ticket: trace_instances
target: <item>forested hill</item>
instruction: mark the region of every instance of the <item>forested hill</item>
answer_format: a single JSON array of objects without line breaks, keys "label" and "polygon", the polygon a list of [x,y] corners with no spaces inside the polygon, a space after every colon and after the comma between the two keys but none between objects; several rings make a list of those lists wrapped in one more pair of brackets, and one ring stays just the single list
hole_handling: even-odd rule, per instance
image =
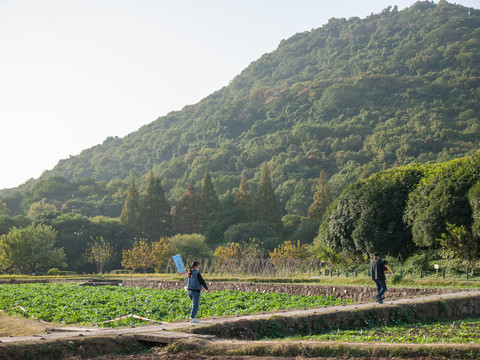
[{"label": "forested hill", "polygon": [[441,1],[437,4],[425,0],[401,11],[392,7],[366,18],[332,19],[323,27],[282,40],[277,49],[252,63],[227,86],[194,105],[160,118],[123,138],[108,138],[102,144],[83,151],[80,155],[63,160],[52,170],[44,173],[41,179],[59,175],[71,181],[86,178],[109,181],[116,178],[125,179],[133,169],[141,177],[151,170],[162,179],[170,201],[174,205],[190,181],[198,186],[207,168],[211,173],[217,192],[221,195],[238,186],[242,171],[254,186],[260,175],[259,166],[266,161],[270,164],[276,193],[284,212],[305,215],[312,198],[315,185],[321,170],[326,170],[332,192],[337,196],[346,185],[380,170],[416,162],[437,162],[471,154],[480,147],[480,10],[467,8]]}]

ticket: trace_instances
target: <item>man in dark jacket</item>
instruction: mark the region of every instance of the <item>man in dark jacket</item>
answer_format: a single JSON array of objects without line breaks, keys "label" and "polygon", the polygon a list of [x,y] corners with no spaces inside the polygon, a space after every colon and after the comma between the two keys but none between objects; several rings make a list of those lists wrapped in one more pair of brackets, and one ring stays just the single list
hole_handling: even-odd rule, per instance
[{"label": "man in dark jacket", "polygon": [[377,301],[381,304],[383,303],[382,298],[383,294],[385,293],[387,288],[386,285],[385,271],[387,270],[383,262],[380,258],[378,253],[375,251],[373,260],[371,262],[370,267],[372,279],[375,283],[377,288],[377,293],[376,297]]}]

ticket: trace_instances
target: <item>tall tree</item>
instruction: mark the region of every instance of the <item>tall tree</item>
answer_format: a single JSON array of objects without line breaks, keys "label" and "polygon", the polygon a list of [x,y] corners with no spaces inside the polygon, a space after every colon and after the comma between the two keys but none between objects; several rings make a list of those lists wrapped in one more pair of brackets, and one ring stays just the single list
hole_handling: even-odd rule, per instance
[{"label": "tall tree", "polygon": [[442,233],[440,240],[441,246],[448,251],[452,252],[454,257],[462,259],[466,265],[470,268],[472,276],[474,273],[476,262],[480,256],[480,243],[474,237],[470,231],[463,225],[459,226],[454,225],[447,222],[446,227],[446,233]]},{"label": "tall tree", "polygon": [[431,169],[409,196],[404,217],[405,222],[411,227],[413,241],[418,245],[424,247],[435,246],[442,233],[445,233],[447,222],[459,227],[463,225],[469,230],[472,224],[472,211],[468,197],[468,192],[478,181],[478,175],[480,171],[480,151],[471,156],[442,163],[431,165]]},{"label": "tall tree", "polygon": [[242,176],[239,188],[236,193],[234,203],[236,207],[240,210],[241,214],[241,222],[250,222],[253,218],[253,213],[251,192],[244,174]]},{"label": "tall tree", "polygon": [[321,220],[332,200],[332,196],[328,187],[328,179],[326,175],[325,171],[322,170],[319,177],[317,185],[317,189],[315,193],[313,198],[313,202],[308,210],[308,219],[313,220]]},{"label": "tall tree", "polygon": [[27,213],[27,217],[33,220],[38,220],[41,216],[47,214],[45,213],[49,213],[57,211],[57,209],[55,205],[50,203],[45,198],[40,201],[31,204]]},{"label": "tall tree", "polygon": [[469,202],[472,209],[473,224],[472,225],[472,234],[477,241],[480,241],[480,180],[469,190],[468,196]]},{"label": "tall tree", "polygon": [[179,200],[177,206],[176,205],[173,221],[174,233],[179,234],[189,234],[196,233],[200,231],[200,220],[198,212],[198,196],[195,191],[193,184],[190,182],[185,192]]},{"label": "tall tree", "polygon": [[32,224],[24,228],[13,227],[8,234],[0,236],[0,266],[6,271],[13,271],[23,274],[28,274],[40,270],[44,271],[54,267],[62,267],[66,266],[65,259],[65,254],[62,248],[55,248],[56,240],[56,231],[50,226]]},{"label": "tall tree", "polygon": [[224,232],[232,225],[243,221],[241,218],[240,211],[234,204],[234,193],[229,193],[221,199],[213,220],[209,224],[204,234],[206,237],[207,245],[212,248],[216,248],[220,244],[224,242]]},{"label": "tall tree", "polygon": [[138,235],[141,230],[141,207],[139,191],[135,182],[134,178],[132,177],[129,187],[127,191],[127,196],[120,217],[120,222],[125,225],[129,232],[133,235]]},{"label": "tall tree", "polygon": [[273,188],[269,169],[267,164],[263,164],[262,173],[258,185],[257,192],[254,198],[253,205],[257,220],[265,223],[278,233],[281,231],[282,227],[280,210]]},{"label": "tall tree", "polygon": [[201,190],[198,197],[198,208],[200,219],[200,225],[201,231],[203,234],[207,230],[208,226],[214,219],[217,210],[219,206],[219,199],[214,187],[209,171],[207,170],[202,181]]},{"label": "tall tree", "polygon": [[2,201],[4,200],[0,199],[0,215],[9,215],[10,212],[8,208],[7,209],[7,205]]},{"label": "tall tree", "polygon": [[142,214],[143,227],[142,228],[145,236],[151,240],[157,240],[161,237],[171,236],[172,228],[172,218],[170,205],[165,197],[165,192],[159,178],[154,177],[152,172],[150,172],[147,182]]},{"label": "tall tree", "polygon": [[154,267],[156,272],[161,272],[165,265],[169,262],[171,257],[174,253],[173,254],[173,249],[170,242],[170,238],[162,237],[160,239],[152,243],[152,263]]},{"label": "tall tree", "polygon": [[424,167],[417,165],[411,165],[404,168],[390,170],[373,175],[367,179],[355,183],[346,188],[341,195],[328,210],[320,227],[315,245],[322,253],[325,246],[338,252],[348,253],[352,256],[356,255],[361,256],[371,254],[379,249],[386,255],[406,258],[417,248],[412,241],[411,233],[402,218],[405,210],[407,198],[423,176]]},{"label": "tall tree", "polygon": [[141,238],[140,240],[135,242],[132,249],[127,250],[123,250],[122,255],[122,266],[125,268],[131,268],[134,272],[138,269],[143,269],[144,274],[150,267],[154,266],[153,261],[152,249],[152,245],[147,239]]},{"label": "tall tree", "polygon": [[[94,243],[90,245],[89,249],[87,251],[87,255],[90,261],[95,263],[97,267],[97,271],[100,275],[104,273],[104,268],[105,264],[111,260],[115,252],[115,247],[113,246],[101,236],[94,239]],[[93,240],[93,237],[90,238]]]}]

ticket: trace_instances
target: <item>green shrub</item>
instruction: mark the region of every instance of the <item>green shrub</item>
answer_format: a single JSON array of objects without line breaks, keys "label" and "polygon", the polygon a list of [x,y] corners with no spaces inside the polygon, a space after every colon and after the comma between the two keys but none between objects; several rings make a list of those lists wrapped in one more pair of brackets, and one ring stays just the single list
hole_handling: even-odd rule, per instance
[{"label": "green shrub", "polygon": [[435,259],[438,258],[437,251],[435,250],[417,250],[413,255],[406,259],[404,263],[404,271],[408,273],[414,274],[419,272],[420,270],[427,271],[431,271],[433,268],[433,264],[431,259]]},{"label": "green shrub", "polygon": [[51,276],[56,276],[60,275],[60,272],[58,268],[52,268],[47,271],[46,275]]},{"label": "green shrub", "polygon": [[392,276],[391,280],[391,284],[394,285],[399,284],[402,280],[402,276],[400,274],[396,274]]}]

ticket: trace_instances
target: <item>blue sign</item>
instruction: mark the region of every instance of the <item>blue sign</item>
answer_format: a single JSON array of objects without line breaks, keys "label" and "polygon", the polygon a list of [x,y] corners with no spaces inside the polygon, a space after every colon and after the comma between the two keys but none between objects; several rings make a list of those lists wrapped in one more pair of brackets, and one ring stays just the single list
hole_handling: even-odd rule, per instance
[{"label": "blue sign", "polygon": [[181,273],[185,272],[185,267],[180,254],[177,254],[172,257],[177,269],[178,274],[179,273]]}]

